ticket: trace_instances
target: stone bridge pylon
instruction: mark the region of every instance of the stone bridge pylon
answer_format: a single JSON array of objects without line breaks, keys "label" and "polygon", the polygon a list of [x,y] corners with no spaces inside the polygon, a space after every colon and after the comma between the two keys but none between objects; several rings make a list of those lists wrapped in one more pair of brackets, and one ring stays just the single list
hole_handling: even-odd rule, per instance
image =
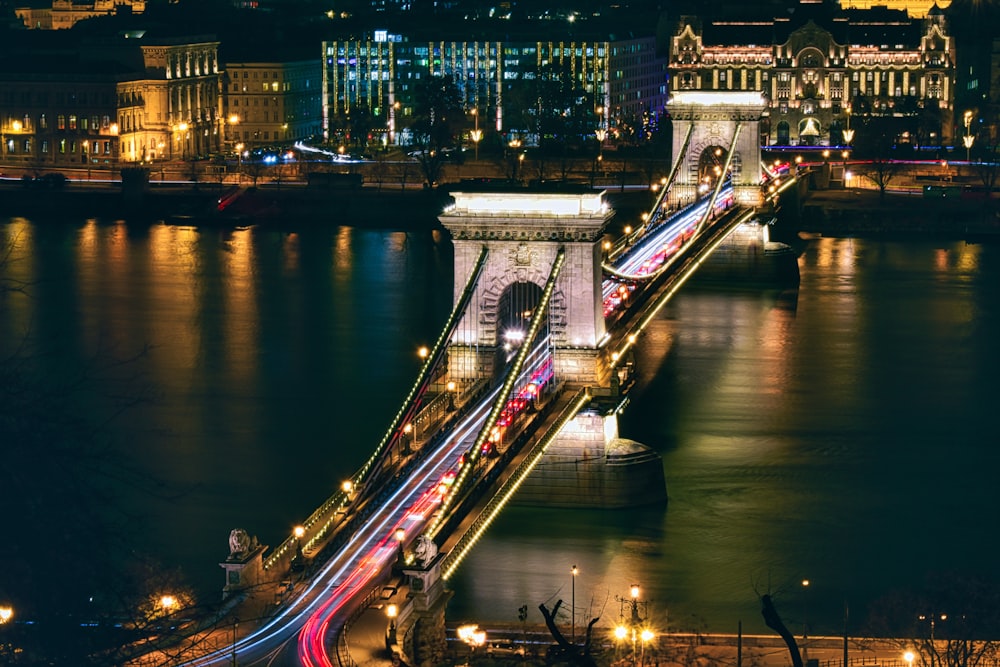
[{"label": "stone bridge pylon", "polygon": [[484,244],[490,251],[468,307],[449,344],[448,375],[450,380],[467,381],[493,376],[498,356],[516,339],[539,300],[560,248],[565,248],[566,259],[551,299],[546,335],[550,335],[555,376],[563,380],[605,387],[608,371],[598,352],[605,333],[602,288],[602,237],[613,212],[604,200],[604,193],[582,188],[573,191],[545,192],[518,190],[503,192],[454,192],[455,203],[438,217],[453,239],[454,252],[455,300],[459,299]]},{"label": "stone bridge pylon", "polygon": [[736,203],[748,206],[757,206],[762,202],[761,179],[760,121],[767,103],[759,92],[739,91],[690,91],[676,91],[668,102],[667,107],[673,122],[673,160],[682,156],[669,196],[669,202],[686,204],[708,191],[721,174],[720,166],[724,163],[725,154],[731,147],[734,152],[731,168]]}]

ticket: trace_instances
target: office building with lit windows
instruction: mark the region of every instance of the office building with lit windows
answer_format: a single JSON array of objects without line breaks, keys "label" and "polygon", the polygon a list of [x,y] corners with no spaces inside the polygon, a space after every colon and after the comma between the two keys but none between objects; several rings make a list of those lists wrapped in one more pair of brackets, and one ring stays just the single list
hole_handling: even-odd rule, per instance
[{"label": "office building with lit windows", "polygon": [[461,92],[467,112],[477,114],[480,122],[503,134],[523,134],[527,131],[509,113],[508,97],[517,84],[557,72],[566,73],[592,101],[601,125],[613,132],[618,120],[627,117],[660,118],[664,111],[668,92],[665,58],[657,56],[653,36],[618,41],[573,39],[534,41],[418,39],[376,30],[369,39],[331,40],[323,43],[323,124],[328,135],[334,134],[356,108],[369,110],[386,143],[407,143],[400,136],[414,110],[414,92],[422,78],[440,75],[452,76]]}]

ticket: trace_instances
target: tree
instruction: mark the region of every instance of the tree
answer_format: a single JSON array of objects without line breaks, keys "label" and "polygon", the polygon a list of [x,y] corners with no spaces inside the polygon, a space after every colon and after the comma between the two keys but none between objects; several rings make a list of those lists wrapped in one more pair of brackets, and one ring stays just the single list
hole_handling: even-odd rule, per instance
[{"label": "tree", "polygon": [[428,187],[434,187],[437,183],[449,152],[455,149],[457,133],[464,122],[464,115],[460,91],[451,76],[438,75],[423,79],[418,83],[414,95],[415,101],[414,118],[411,128],[413,136],[414,155],[419,163]]},{"label": "tree", "polygon": [[865,629],[868,637],[896,643],[902,650],[912,650],[919,667],[974,667],[994,660],[1000,647],[1000,587],[994,582],[981,577],[950,573],[933,573],[916,589],[893,591],[873,603]]},{"label": "tree", "polygon": [[598,667],[591,653],[591,649],[593,626],[600,620],[600,616],[591,619],[588,623],[582,644],[571,643],[565,638],[555,621],[563,601],[557,600],[550,612],[544,604],[539,604],[539,609],[542,614],[549,632],[557,644],[557,657],[579,667]]},{"label": "tree", "polygon": [[587,137],[592,136],[600,121],[596,111],[595,99],[577,81],[573,75],[568,60],[543,66],[536,77],[535,104],[534,113],[538,138],[538,148],[531,156],[538,166],[539,178],[544,178],[546,162],[551,159],[557,161],[560,178],[566,179],[571,157],[585,148]]},{"label": "tree", "polygon": [[856,169],[858,175],[873,183],[879,191],[880,200],[884,200],[886,190],[890,184],[901,171],[901,165],[893,159],[892,155],[897,129],[895,120],[891,117],[875,117],[869,116],[864,119],[862,128],[857,136],[856,153],[868,158],[870,160]]}]

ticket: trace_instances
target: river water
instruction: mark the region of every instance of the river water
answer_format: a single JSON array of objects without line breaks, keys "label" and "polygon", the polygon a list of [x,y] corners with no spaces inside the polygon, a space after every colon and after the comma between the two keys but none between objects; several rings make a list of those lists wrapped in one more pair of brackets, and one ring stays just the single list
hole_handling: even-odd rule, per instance
[{"label": "river water", "polygon": [[[757,595],[771,592],[790,627],[808,623],[815,633],[840,633],[846,602],[855,626],[873,598],[949,570],[997,576],[1000,449],[996,437],[1000,368],[1000,246],[957,241],[816,238],[805,243],[798,291],[690,285],[665,308],[637,349],[641,382],[620,422],[622,435],[648,444],[662,454],[669,498],[667,506],[627,511],[576,511],[509,507],[450,580],[449,620],[516,623],[519,606],[528,605],[530,621],[541,621],[536,605],[576,599],[578,629],[599,613],[609,624],[618,617],[631,584],[640,584],[643,613],[661,628],[764,632]],[[164,567],[178,567],[203,596],[219,595],[229,530],[240,526],[273,546],[328,496],[372,451],[419,370],[418,346],[433,342],[452,304],[452,245],[441,231],[407,232],[321,225],[296,231],[230,230],[0,219],[0,238],[11,254],[0,266],[0,278],[24,286],[0,302],[0,353],[7,354],[26,341],[49,362],[39,373],[59,374],[101,359],[139,358],[100,377],[101,386],[85,400],[96,417],[112,412],[111,397],[126,389],[151,398],[110,422],[114,439],[157,484],[121,496],[145,521]]]}]

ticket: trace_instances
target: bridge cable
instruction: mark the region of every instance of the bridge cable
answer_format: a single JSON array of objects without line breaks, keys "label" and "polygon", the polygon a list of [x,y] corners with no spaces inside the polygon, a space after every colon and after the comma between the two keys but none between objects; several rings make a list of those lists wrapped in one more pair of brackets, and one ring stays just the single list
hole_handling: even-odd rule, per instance
[{"label": "bridge cable", "polygon": [[731,176],[725,177],[729,172],[735,152],[736,145],[743,126],[743,122],[737,122],[729,149],[722,170],[722,174],[716,183],[711,197],[709,201],[709,205],[706,209],[704,215],[695,230],[695,237],[699,234],[715,211],[714,206],[720,192],[724,183],[731,180]]},{"label": "bridge cable", "polygon": [[580,412],[592,399],[588,389],[583,387],[572,400],[541,439],[537,442],[511,475],[504,482],[473,522],[449,551],[441,565],[443,579],[448,580],[468,553],[536,466],[547,450],[549,445],[558,435],[564,426]]},{"label": "bridge cable", "polygon": [[396,414],[374,453],[356,474],[353,480],[355,487],[361,486],[368,479],[373,467],[391,446],[394,438],[398,439],[402,434],[402,426],[416,414],[419,400],[425,392],[433,376],[433,372],[447,351],[449,342],[456,328],[463,319],[467,307],[473,296],[488,255],[488,247],[484,244],[478,257],[467,282],[440,334],[433,348],[429,354],[414,384],[400,409]]},{"label": "bridge cable", "polygon": [[565,260],[565,247],[560,247],[554,260],[548,281],[543,289],[541,298],[532,317],[530,327],[506,376],[502,388],[473,445],[470,456],[465,460],[447,494],[443,500],[434,520],[426,532],[433,538],[439,530],[448,510],[471,475],[476,463],[482,454],[482,446],[490,435],[507,403],[508,398],[515,384],[519,379],[522,367],[532,349],[535,338],[544,321],[548,318],[548,308],[555,285]]},{"label": "bridge cable", "polygon": [[638,237],[644,234],[648,230],[656,226],[656,222],[663,217],[661,206],[668,193],[685,158],[690,141],[693,135],[694,123],[693,120],[689,125],[681,148],[672,166],[665,183],[659,192],[653,205],[648,213],[644,222],[635,231],[619,240],[608,252],[602,267],[607,271],[612,271],[614,266],[609,264],[622,254],[632,243]]}]

